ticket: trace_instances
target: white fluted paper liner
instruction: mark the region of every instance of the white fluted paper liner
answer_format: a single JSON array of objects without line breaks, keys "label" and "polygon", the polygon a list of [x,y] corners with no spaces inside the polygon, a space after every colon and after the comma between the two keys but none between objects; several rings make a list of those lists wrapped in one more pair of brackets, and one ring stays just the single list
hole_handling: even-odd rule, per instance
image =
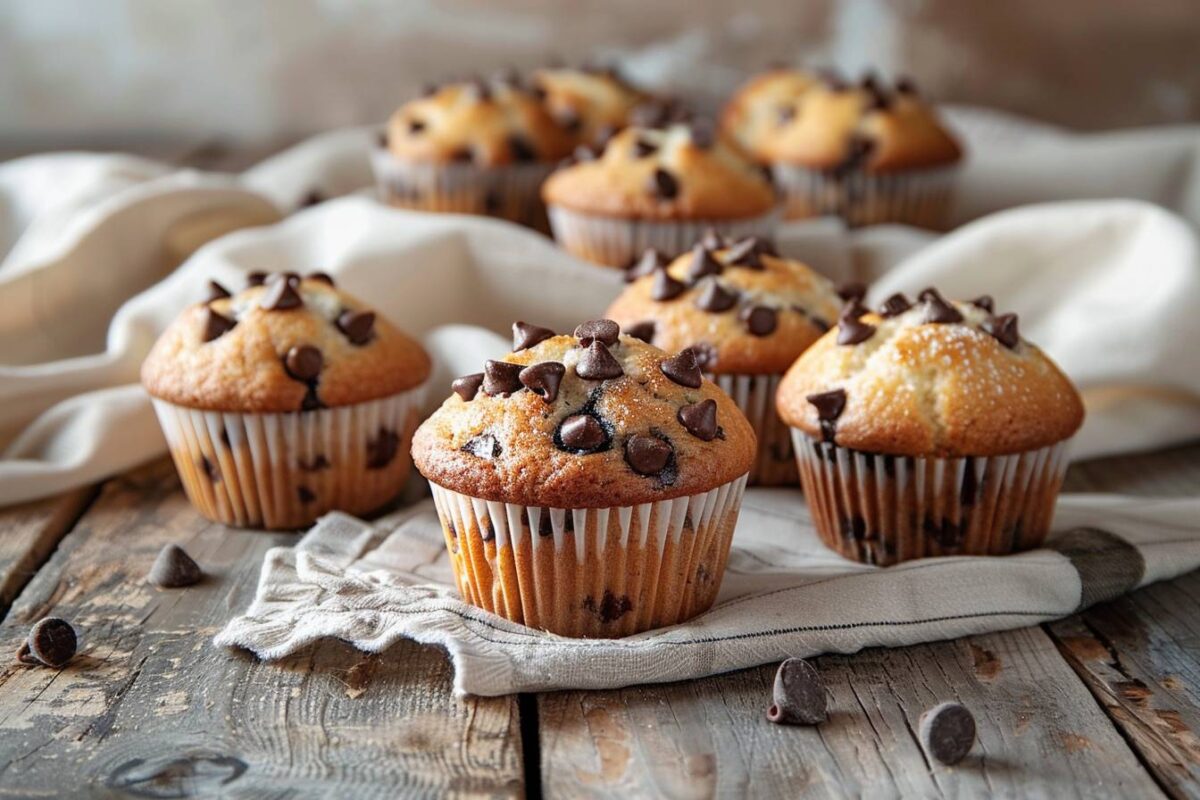
[{"label": "white fluted paper liner", "polygon": [[562,509],[485,501],[430,483],[461,596],[467,602],[515,622],[564,636],[614,638],[681,622],[706,611],[717,597],[748,476],[743,476],[704,493],[632,506],[595,509]]},{"label": "white fluted paper liner", "polygon": [[482,167],[466,163],[423,163],[401,161],[384,148],[374,147],[371,152],[372,165],[381,199],[393,206],[417,210],[485,215],[505,219],[544,231],[548,231],[544,206],[540,197],[540,185],[555,166],[547,163],[516,164],[496,167]]},{"label": "white fluted paper liner", "polygon": [[763,486],[795,485],[798,481],[797,467],[792,445],[791,430],[778,416],[775,403],[776,390],[783,375],[707,374],[709,378],[731,397],[748,419],[757,437],[758,449],[756,460],[749,474],[749,484]]},{"label": "white fluted paper liner", "polygon": [[958,171],[958,166],[941,167],[877,174],[856,170],[839,174],[786,164],[775,164],[772,173],[777,186],[784,195],[784,217],[788,220],[830,215],[839,216],[851,227],[888,223],[901,223],[933,230],[945,230]]},{"label": "white fluted paper liner", "polygon": [[232,526],[290,529],[306,526],[328,511],[337,510],[363,515],[384,505],[401,490],[411,470],[410,446],[424,389],[419,387],[384,398],[347,406],[290,413],[260,414],[197,410],[154,399],[153,404],[186,493],[193,505],[207,518]]},{"label": "white fluted paper liner", "polygon": [[818,440],[798,429],[791,429],[801,481],[814,524],[823,542],[846,557],[868,564],[886,565],[917,558],[945,555],[1001,555],[1038,547],[1050,531],[1055,503],[1067,466],[1067,441],[1024,453],[990,457],[922,458],[863,453]]},{"label": "white fluted paper liner", "polygon": [[611,267],[627,268],[651,246],[670,258],[689,249],[711,228],[733,238],[752,236],[772,238],[781,216],[781,210],[777,208],[766,214],[750,218],[663,221],[617,218],[584,213],[556,205],[547,208],[553,238],[568,252],[592,262]]}]

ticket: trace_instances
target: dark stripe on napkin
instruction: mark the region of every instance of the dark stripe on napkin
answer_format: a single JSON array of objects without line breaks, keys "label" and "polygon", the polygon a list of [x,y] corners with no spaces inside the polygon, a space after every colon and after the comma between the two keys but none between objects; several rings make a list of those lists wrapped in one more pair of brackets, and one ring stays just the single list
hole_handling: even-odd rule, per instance
[{"label": "dark stripe on napkin", "polygon": [[1139,550],[1128,542],[1109,532],[1093,528],[1076,528],[1057,536],[1047,547],[1060,552],[1067,557],[1079,573],[1081,584],[1081,598],[1077,611],[1119,597],[1136,587],[1144,577],[1145,563]]}]

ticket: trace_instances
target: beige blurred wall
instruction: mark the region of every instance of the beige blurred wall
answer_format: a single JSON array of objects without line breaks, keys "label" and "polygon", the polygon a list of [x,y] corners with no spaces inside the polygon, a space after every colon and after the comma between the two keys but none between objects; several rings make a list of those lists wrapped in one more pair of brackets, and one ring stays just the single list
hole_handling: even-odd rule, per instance
[{"label": "beige blurred wall", "polygon": [[296,0],[0,0],[0,145],[6,152],[76,146],[128,148],[219,139],[240,144],[291,140],[327,128],[382,120],[394,106],[428,80],[506,66],[530,67],[554,56],[615,58],[635,78],[712,107],[747,74],[774,60],[838,65],[854,71],[867,66],[913,74],[928,93],[948,101],[987,105],[1089,130],[1200,119],[1200,5],[1197,0],[755,0],[730,3],[707,0],[580,0],[576,2],[454,0],[409,2]]}]

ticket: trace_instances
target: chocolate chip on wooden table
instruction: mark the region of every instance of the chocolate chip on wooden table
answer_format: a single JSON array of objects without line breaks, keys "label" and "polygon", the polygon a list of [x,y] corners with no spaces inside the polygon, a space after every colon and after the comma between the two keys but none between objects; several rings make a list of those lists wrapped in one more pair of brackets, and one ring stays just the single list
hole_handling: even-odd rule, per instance
[{"label": "chocolate chip on wooden table", "polygon": [[517,321],[512,324],[513,351],[517,352],[534,346],[539,343],[555,336],[555,332],[550,329],[521,321]]},{"label": "chocolate chip on wooden table", "polygon": [[608,441],[608,435],[601,423],[593,416],[586,414],[578,414],[567,417],[561,424],[559,430],[559,438],[563,446],[568,449],[581,452],[592,452],[606,445]]},{"label": "chocolate chip on wooden table", "polygon": [[748,306],[739,312],[739,320],[744,323],[748,332],[752,335],[760,337],[768,336],[776,330],[778,321],[778,315],[774,309],[764,306]]},{"label": "chocolate chip on wooden table", "polygon": [[576,363],[575,372],[579,377],[589,380],[606,380],[618,378],[625,374],[620,364],[604,344],[599,341],[592,341]]},{"label": "chocolate chip on wooden table", "polygon": [[889,318],[897,316],[907,311],[913,306],[905,295],[901,293],[894,293],[885,300],[881,306],[879,312],[882,317]]},{"label": "chocolate chip on wooden table", "polygon": [[985,294],[970,300],[970,304],[975,306],[988,312],[989,314],[994,313],[994,300],[992,296]]},{"label": "chocolate chip on wooden table", "polygon": [[620,327],[616,322],[606,319],[586,321],[578,325],[574,332],[574,336],[578,339],[580,347],[589,347],[594,341],[598,341],[607,346],[611,346],[617,343],[620,333]]},{"label": "chocolate chip on wooden table", "polygon": [[976,736],[976,723],[970,711],[957,702],[944,702],[921,714],[919,725],[919,733],[922,745],[929,756],[944,764],[951,765],[959,763],[970,751],[974,744]]},{"label": "chocolate chip on wooden table", "polygon": [[702,374],[701,369],[697,362],[695,351],[691,348],[687,348],[676,355],[664,360],[660,365],[660,371],[668,378],[675,383],[690,388],[699,388],[702,383]]},{"label": "chocolate chip on wooden table", "polygon": [[700,242],[692,248],[692,255],[686,273],[687,280],[692,283],[697,282],[705,277],[723,274],[723,266],[711,255],[711,251]]},{"label": "chocolate chip on wooden table", "polygon": [[247,288],[263,285],[267,277],[267,273],[262,271],[256,271],[246,274]]},{"label": "chocolate chip on wooden table", "polygon": [[808,661],[800,658],[789,658],[780,664],[776,674],[773,689],[772,704],[767,711],[767,719],[777,724],[814,725],[824,722],[827,718],[827,705],[828,693],[819,673]]},{"label": "chocolate chip on wooden table", "polygon": [[366,467],[371,470],[381,469],[387,466],[394,460],[400,445],[400,437],[396,431],[382,426],[375,436],[369,439],[366,444]]},{"label": "chocolate chip on wooden table", "polygon": [[919,293],[919,300],[924,303],[923,314],[923,322],[927,323],[942,324],[957,323],[963,321],[963,316],[954,306],[947,301],[934,288],[928,288]]},{"label": "chocolate chip on wooden table", "polygon": [[866,295],[867,288],[864,283],[855,281],[846,282],[836,287],[836,292],[843,301],[861,301]]},{"label": "chocolate chip on wooden table", "polygon": [[648,187],[650,192],[659,198],[665,200],[671,200],[678,196],[679,188],[678,180],[669,172],[661,168],[656,168],[653,173]]},{"label": "chocolate chip on wooden table", "polygon": [[652,476],[661,473],[667,466],[673,453],[673,449],[669,443],[655,436],[635,434],[626,441],[625,450],[625,458],[628,465],[637,473],[644,476]]},{"label": "chocolate chip on wooden table", "polygon": [[523,368],[522,365],[504,361],[490,360],[485,362],[482,391],[489,396],[507,396],[520,390],[522,386],[519,378],[519,374]]},{"label": "chocolate chip on wooden table", "polygon": [[695,302],[696,307],[704,311],[712,313],[719,313],[729,310],[738,302],[739,295],[735,290],[727,289],[714,277],[709,277],[703,283],[703,287]]},{"label": "chocolate chip on wooden table", "polygon": [[376,317],[375,313],[370,311],[358,311],[346,310],[339,315],[336,322],[337,328],[346,336],[350,343],[359,346],[365,345],[372,340]]},{"label": "chocolate chip on wooden table", "polygon": [[231,293],[223,286],[218,282],[214,280],[208,280],[208,297],[206,302],[213,302],[213,301],[230,297]]},{"label": "chocolate chip on wooden table", "polygon": [[295,309],[303,305],[303,300],[290,280],[280,279],[269,283],[268,287],[259,300],[261,308],[274,311]]},{"label": "chocolate chip on wooden table", "polygon": [[163,547],[147,575],[147,581],[162,588],[180,588],[195,584],[203,578],[203,571],[184,549],[175,544],[169,544]]},{"label": "chocolate chip on wooden table", "polygon": [[561,381],[565,374],[565,367],[562,363],[550,361],[538,363],[525,368],[519,372],[519,381],[532,392],[539,395],[546,403],[553,403],[557,398]]},{"label": "chocolate chip on wooden table", "polygon": [[984,331],[993,337],[1005,347],[1011,350],[1016,348],[1020,340],[1017,315],[1013,313],[1008,313],[997,316],[992,316],[985,320],[981,326]]},{"label": "chocolate chip on wooden table", "polygon": [[639,259],[625,273],[625,282],[631,282],[639,278],[654,274],[654,272],[665,267],[668,262],[667,258],[655,248],[647,248]]},{"label": "chocolate chip on wooden table", "polygon": [[323,356],[319,349],[310,345],[298,345],[289,349],[284,358],[284,367],[289,376],[299,381],[307,382],[316,378],[320,373],[323,366]]},{"label": "chocolate chip on wooden table", "polygon": [[638,339],[647,343],[651,343],[655,334],[656,324],[653,320],[648,320],[633,324],[624,329],[625,334]]},{"label": "chocolate chip on wooden table", "polygon": [[633,154],[635,158],[643,158],[651,155],[657,152],[658,146],[653,143],[640,138],[636,138],[633,144]]},{"label": "chocolate chip on wooden table", "polygon": [[313,271],[303,277],[307,280],[322,282],[332,287],[335,287],[335,282],[332,276],[325,272],[321,271]]},{"label": "chocolate chip on wooden table", "polygon": [[206,343],[218,338],[236,326],[236,321],[217,312],[207,306],[202,313],[202,341]]},{"label": "chocolate chip on wooden table", "polygon": [[27,664],[33,660],[43,665],[58,669],[66,665],[76,653],[78,642],[76,631],[70,623],[60,618],[48,617],[40,620],[31,627],[26,643],[28,654],[20,660]]},{"label": "chocolate chip on wooden table", "polygon": [[658,302],[663,302],[675,299],[685,291],[686,287],[684,283],[673,278],[666,269],[655,271],[650,293],[651,299]]},{"label": "chocolate chip on wooden table", "polygon": [[684,406],[680,408],[677,414],[678,420],[689,433],[703,441],[710,441],[715,438],[718,432],[717,417],[717,405],[714,399],[707,399],[698,403]]}]

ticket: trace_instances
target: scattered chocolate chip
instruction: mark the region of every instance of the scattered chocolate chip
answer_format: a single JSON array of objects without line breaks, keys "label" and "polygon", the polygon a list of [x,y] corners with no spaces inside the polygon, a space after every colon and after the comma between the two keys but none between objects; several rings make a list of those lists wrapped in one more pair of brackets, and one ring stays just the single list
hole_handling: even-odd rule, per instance
[{"label": "scattered chocolate chip", "polygon": [[697,308],[712,313],[719,313],[729,310],[738,302],[739,295],[736,291],[724,288],[717,279],[709,277],[703,283],[703,287],[695,302]]},{"label": "scattered chocolate chip", "polygon": [[522,369],[519,374],[519,380],[526,388],[542,397],[545,402],[552,403],[557,399],[560,385],[565,373],[565,366],[558,362],[542,362]]},{"label": "scattered chocolate chip", "polygon": [[336,326],[347,338],[353,344],[359,346],[367,344],[373,337],[373,332],[376,316],[374,312],[368,311],[356,311],[346,310],[339,315],[336,322]]},{"label": "scattered chocolate chip", "polygon": [[841,284],[836,288],[836,292],[841,299],[846,302],[855,301],[860,301],[865,297],[867,290],[866,285],[861,282],[853,281]]},{"label": "scattered chocolate chip", "polygon": [[669,200],[673,199],[678,195],[679,189],[679,185],[677,179],[669,172],[661,168],[656,168],[652,174],[649,189],[651,193],[664,200]]},{"label": "scattered chocolate chip", "polygon": [[480,372],[466,375],[455,379],[451,385],[452,391],[459,395],[463,401],[470,401],[474,399],[484,380],[484,373]]},{"label": "scattered chocolate chip", "polygon": [[247,284],[247,288],[258,286],[262,285],[265,281],[268,273],[260,271],[255,271],[250,273],[246,276]]},{"label": "scattered chocolate chip", "polygon": [[290,348],[284,357],[284,366],[289,376],[297,380],[306,382],[315,379],[319,374],[323,365],[323,356],[319,349],[310,345],[301,345]]},{"label": "scattered chocolate chip", "polygon": [[624,329],[624,334],[648,343],[652,342],[655,332],[656,324],[653,320],[648,320],[633,324]]},{"label": "scattered chocolate chip", "polygon": [[672,357],[666,359],[660,363],[660,370],[668,378],[675,383],[690,388],[700,388],[703,377],[700,366],[697,362],[696,351],[692,348],[687,348]]},{"label": "scattered chocolate chip", "polygon": [[904,313],[912,307],[911,303],[905,295],[901,293],[894,293],[885,300],[881,306],[879,311],[880,315],[886,318],[894,317]]},{"label": "scattered chocolate chip", "polygon": [[27,641],[30,656],[42,664],[56,669],[65,666],[75,655],[77,647],[77,635],[71,624],[60,618],[48,617],[40,620],[32,626]]},{"label": "scattered chocolate chip", "polygon": [[684,283],[673,278],[666,270],[662,269],[655,272],[651,288],[650,297],[655,301],[662,302],[674,299],[684,292],[687,287]]},{"label": "scattered chocolate chip", "polygon": [[461,448],[463,451],[480,458],[491,460],[497,458],[502,452],[502,448],[499,442],[495,436],[491,434],[482,434],[471,439]]},{"label": "scattered chocolate chip", "polygon": [[982,329],[993,337],[1005,347],[1011,350],[1016,348],[1020,340],[1018,328],[1018,316],[1014,313],[1008,313],[997,316],[991,316],[982,323]]},{"label": "scattered chocolate chip", "polygon": [[689,433],[705,442],[710,441],[716,437],[718,429],[717,422],[717,405],[714,399],[707,399],[698,403],[684,406],[680,408],[677,414],[678,420]]},{"label": "scattered chocolate chip", "polygon": [[393,461],[399,449],[401,439],[397,432],[388,428],[381,427],[375,436],[366,442],[367,468],[373,470],[384,468]]},{"label": "scattered chocolate chip", "polygon": [[851,313],[843,313],[838,324],[837,344],[842,345],[856,345],[870,338],[876,330],[875,326],[860,321],[857,314]]},{"label": "scattered chocolate chip", "polygon": [[780,126],[786,125],[796,118],[798,109],[793,105],[784,105],[777,108],[777,121]]},{"label": "scattered chocolate chip", "polygon": [[532,144],[523,137],[516,135],[511,135],[508,139],[509,148],[514,160],[519,163],[524,163],[536,161],[537,157],[536,150]]},{"label": "scattered chocolate chip", "polygon": [[184,549],[175,544],[168,544],[162,548],[147,576],[148,581],[162,588],[180,588],[195,584],[203,578],[203,571]]},{"label": "scattered chocolate chip", "polygon": [[507,396],[520,390],[522,386],[519,377],[522,365],[505,361],[489,360],[485,362],[482,391],[489,396]]},{"label": "scattered chocolate chip", "polygon": [[768,336],[776,330],[778,319],[777,313],[774,309],[763,306],[744,307],[739,313],[739,320],[743,322],[751,335],[762,337]]},{"label": "scattered chocolate chip", "polygon": [[968,302],[975,306],[986,311],[990,314],[994,313],[994,300],[992,296],[988,295],[982,295]]},{"label": "scattered chocolate chip", "polygon": [[923,322],[927,323],[944,324],[961,322],[963,318],[962,314],[951,304],[947,301],[933,288],[927,288],[920,293],[919,298],[924,304]]},{"label": "scattered chocolate chip", "polygon": [[575,372],[579,377],[589,380],[607,380],[621,377],[624,373],[620,364],[601,341],[592,341],[576,363]]},{"label": "scattered chocolate chip", "polygon": [[692,257],[687,269],[686,276],[689,283],[696,283],[706,276],[723,274],[723,267],[711,254],[709,249],[702,243],[698,243],[692,249]]},{"label": "scattered chocolate chip", "polygon": [[767,719],[777,724],[816,725],[827,720],[827,690],[817,670],[807,661],[801,658],[790,658],[781,663],[777,671],[773,688],[773,701],[767,712]]},{"label": "scattered chocolate chip", "polygon": [[513,344],[513,351],[516,352],[527,349],[555,336],[555,332],[550,329],[521,321],[517,321],[512,324]]},{"label": "scattered chocolate chip", "polygon": [[565,447],[575,451],[590,452],[602,447],[608,442],[608,435],[601,424],[595,417],[585,414],[578,414],[567,417],[560,426],[559,437]]},{"label": "scattered chocolate chip", "polygon": [[580,347],[589,347],[593,341],[598,341],[607,346],[611,346],[617,343],[620,333],[619,325],[614,321],[606,319],[599,319],[582,323],[574,330],[574,335],[579,341]]},{"label": "scattered chocolate chip", "polygon": [[919,725],[920,739],[925,750],[931,757],[944,764],[952,765],[962,761],[973,747],[976,736],[976,724],[971,712],[959,703],[951,702],[944,702],[922,714]]},{"label": "scattered chocolate chip", "polygon": [[661,473],[667,466],[673,453],[673,448],[669,443],[654,436],[635,434],[628,438],[625,447],[625,458],[630,467],[637,473],[644,476],[652,476]]},{"label": "scattered chocolate chip", "polygon": [[651,275],[657,270],[664,268],[668,262],[667,258],[655,248],[647,248],[643,253],[640,259],[631,266],[625,273],[625,282],[633,282],[639,278]]},{"label": "scattered chocolate chip", "polygon": [[311,272],[304,276],[304,279],[321,282],[325,283],[331,287],[335,286],[335,282],[332,276],[325,272],[319,271]]},{"label": "scattered chocolate chip", "polygon": [[764,252],[762,241],[756,237],[750,236],[742,239],[730,245],[725,254],[725,260],[727,264],[751,269],[760,270],[765,268],[760,256]]},{"label": "scattered chocolate chip", "polygon": [[217,312],[207,306],[203,311],[202,326],[202,342],[211,342],[236,326],[236,321]]},{"label": "scattered chocolate chip", "polygon": [[636,138],[633,144],[633,153],[635,158],[644,158],[657,152],[659,146],[641,138]]},{"label": "scattered chocolate chip", "polygon": [[301,297],[290,280],[277,279],[271,282],[260,300],[260,306],[266,310],[289,310],[302,306],[303,302]]},{"label": "scattered chocolate chip", "polygon": [[213,302],[213,301],[230,297],[231,293],[223,286],[218,282],[214,280],[209,280],[208,285],[209,295],[206,302]]}]

